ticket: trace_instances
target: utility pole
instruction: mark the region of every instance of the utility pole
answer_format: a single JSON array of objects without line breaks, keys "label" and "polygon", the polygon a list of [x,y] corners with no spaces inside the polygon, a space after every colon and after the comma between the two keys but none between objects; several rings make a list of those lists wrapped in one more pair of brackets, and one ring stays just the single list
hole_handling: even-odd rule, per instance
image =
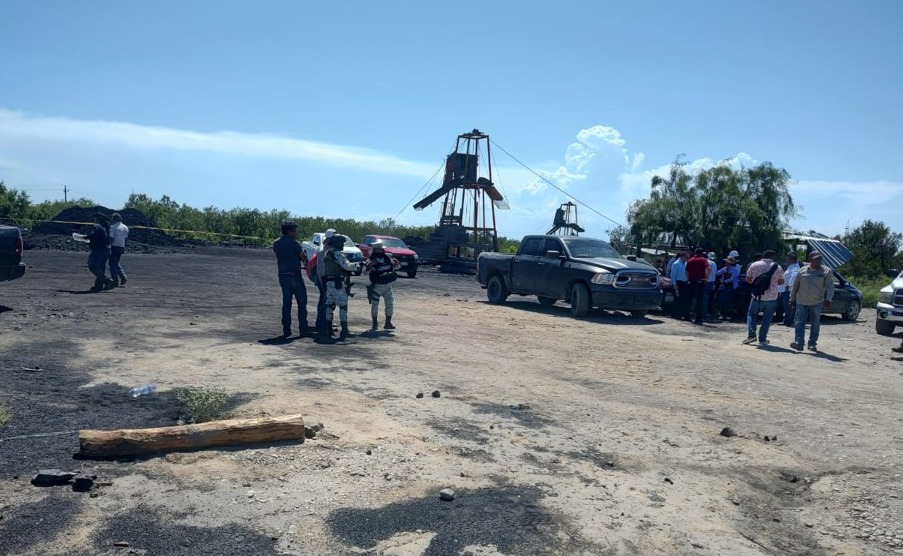
[{"label": "utility pole", "polygon": [[64,203],[67,203],[68,201],[68,188],[65,184],[63,189],[64,195]]}]

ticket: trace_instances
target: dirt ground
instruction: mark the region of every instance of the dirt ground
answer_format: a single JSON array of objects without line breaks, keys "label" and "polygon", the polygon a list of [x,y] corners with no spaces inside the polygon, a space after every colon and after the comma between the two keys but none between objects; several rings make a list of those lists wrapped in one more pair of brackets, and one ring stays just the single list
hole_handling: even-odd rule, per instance
[{"label": "dirt ground", "polygon": [[[489,306],[474,279],[431,273],[397,283],[397,332],[360,335],[342,344],[320,345],[307,338],[279,344],[279,304],[273,256],[265,251],[198,249],[183,253],[128,255],[123,261],[131,276],[127,288],[83,296],[91,281],[82,253],[28,251],[26,278],[0,286],[0,401],[13,414],[0,433],[0,553],[17,555],[214,554],[378,555],[693,554],[903,554],[903,399],[903,363],[889,351],[900,342],[874,334],[874,311],[865,311],[857,324],[826,317],[818,355],[790,352],[791,330],[776,326],[766,349],[740,345],[746,333],[741,324],[692,325],[653,315],[641,322],[622,315],[598,313],[583,321],[571,320],[565,305],[544,309],[532,298],[514,298],[504,307]],[[306,443],[164,455],[125,461],[76,461],[78,429],[171,425],[184,415],[173,391],[184,386],[217,386],[229,392],[235,416],[300,414],[326,428]],[[29,479],[41,468],[58,468],[98,476],[95,491],[80,494],[67,487],[34,488]],[[362,332],[369,326],[369,308],[360,286],[351,306],[351,331]],[[157,384],[157,394],[131,399],[128,387]],[[443,487],[457,491],[452,503],[438,500]],[[731,439],[718,434],[725,426],[738,433]]]}]

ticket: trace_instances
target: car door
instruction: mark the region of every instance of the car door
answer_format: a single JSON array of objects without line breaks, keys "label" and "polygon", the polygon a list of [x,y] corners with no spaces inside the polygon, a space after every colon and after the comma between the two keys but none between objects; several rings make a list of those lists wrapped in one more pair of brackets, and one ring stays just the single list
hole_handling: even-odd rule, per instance
[{"label": "car door", "polygon": [[541,257],[538,263],[535,278],[535,286],[537,294],[556,299],[561,299],[565,296],[563,278],[564,270],[559,259],[552,259],[547,256],[550,251],[554,251],[560,254],[564,254],[564,247],[560,240],[553,238],[547,238],[544,243],[541,253]]},{"label": "car door", "polygon": [[842,313],[846,311],[852,299],[852,295],[849,289],[846,288],[846,282],[841,275],[832,271],[832,278],[834,281],[834,296],[830,307],[828,311],[831,313]]},{"label": "car door", "polygon": [[535,294],[536,275],[544,238],[527,238],[523,242],[519,253],[512,258],[511,279],[514,291],[518,293]]}]

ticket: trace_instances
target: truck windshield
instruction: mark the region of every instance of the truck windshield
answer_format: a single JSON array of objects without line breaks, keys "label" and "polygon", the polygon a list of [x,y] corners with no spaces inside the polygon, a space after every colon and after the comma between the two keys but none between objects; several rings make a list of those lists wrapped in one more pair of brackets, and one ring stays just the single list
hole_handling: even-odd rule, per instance
[{"label": "truck windshield", "polygon": [[577,258],[621,258],[621,254],[613,247],[609,244],[600,240],[581,238],[563,238],[572,257]]},{"label": "truck windshield", "polygon": [[383,243],[384,248],[388,248],[405,249],[407,248],[406,244],[402,240],[395,238],[383,238],[378,240]]}]

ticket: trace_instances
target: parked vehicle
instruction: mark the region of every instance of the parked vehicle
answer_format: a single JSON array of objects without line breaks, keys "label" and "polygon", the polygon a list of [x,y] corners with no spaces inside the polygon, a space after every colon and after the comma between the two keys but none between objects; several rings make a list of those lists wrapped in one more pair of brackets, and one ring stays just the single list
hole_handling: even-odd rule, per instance
[{"label": "parked vehicle", "polygon": [[511,294],[524,295],[536,295],[541,305],[550,306],[562,299],[571,305],[571,312],[574,317],[585,317],[594,306],[603,309],[626,311],[637,317],[644,317],[648,311],[659,308],[662,296],[659,272],[646,263],[625,259],[612,245],[601,240],[574,236],[525,236],[516,255],[483,252],[478,259],[478,280],[486,290],[489,303],[502,304]]},{"label": "parked vehicle", "polygon": [[370,246],[372,243],[378,240],[382,242],[386,252],[398,260],[401,266],[401,271],[406,273],[409,278],[415,278],[419,265],[419,257],[417,253],[409,247],[400,239],[391,236],[373,235],[368,235],[358,247],[362,251],[364,258],[368,258],[372,250]]},{"label": "parked vehicle", "polygon": [[[353,263],[363,262],[364,257],[360,249],[355,244],[351,238],[341,234],[336,234],[345,239],[343,252],[348,260]],[[302,248],[309,261],[320,249],[326,237],[326,233],[314,233],[310,241],[302,243]]]},{"label": "parked vehicle", "polygon": [[25,265],[22,260],[24,245],[20,230],[16,227],[0,226],[0,281],[10,281],[23,277],[25,273]]},{"label": "parked vehicle", "polygon": [[846,321],[856,322],[860,314],[862,306],[862,295],[861,291],[836,271],[833,271],[834,283],[834,295],[831,303],[829,307],[823,311],[823,314],[839,314]]},{"label": "parked vehicle", "polygon": [[903,326],[903,272],[892,271],[887,274],[893,279],[892,283],[885,287],[880,291],[877,309],[876,332],[880,335],[890,336],[894,333],[897,326]]}]

